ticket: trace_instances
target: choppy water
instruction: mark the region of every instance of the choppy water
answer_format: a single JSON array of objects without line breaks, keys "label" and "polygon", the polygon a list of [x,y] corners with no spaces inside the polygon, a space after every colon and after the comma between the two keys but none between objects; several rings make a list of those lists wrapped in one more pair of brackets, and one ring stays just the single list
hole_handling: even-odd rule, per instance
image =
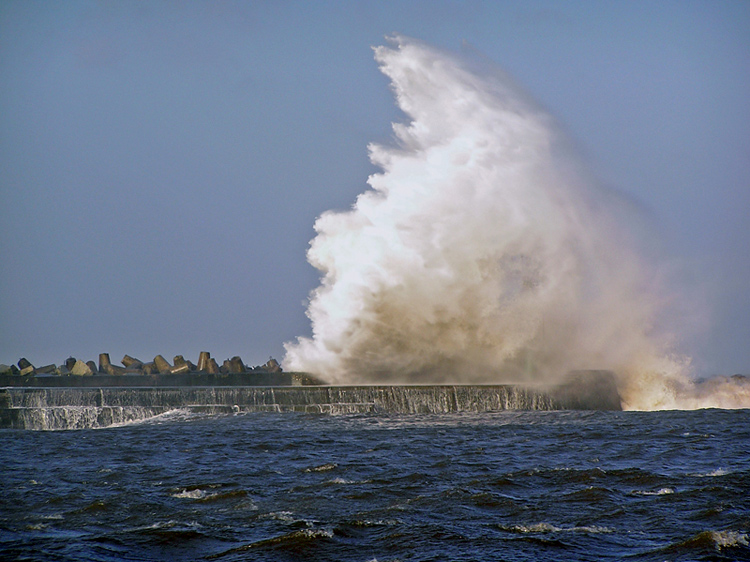
[{"label": "choppy water", "polygon": [[689,412],[511,412],[428,415],[331,415],[259,413],[213,416],[169,414],[144,423],[106,429],[47,432],[0,430],[0,558],[11,560],[339,560],[346,561],[509,560],[749,560],[750,552],[750,411],[705,410]]}]

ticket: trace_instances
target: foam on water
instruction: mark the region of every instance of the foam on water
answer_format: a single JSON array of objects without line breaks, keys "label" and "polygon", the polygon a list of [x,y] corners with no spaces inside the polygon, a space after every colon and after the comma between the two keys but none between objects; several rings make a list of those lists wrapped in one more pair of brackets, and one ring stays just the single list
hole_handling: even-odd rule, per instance
[{"label": "foam on water", "polygon": [[390,83],[406,122],[393,124],[396,143],[392,146],[373,144],[369,147],[371,161],[383,171],[368,178],[370,189],[360,195],[350,211],[324,213],[315,223],[316,234],[308,253],[308,261],[321,272],[321,285],[312,292],[307,313],[312,323],[312,337],[286,343],[285,368],[311,372],[332,383],[395,382],[548,382],[574,369],[611,369],[619,375],[618,385],[626,407],[634,409],[750,407],[750,383],[728,379],[710,388],[697,388],[688,378],[690,360],[673,346],[680,336],[671,319],[684,312],[677,287],[639,249],[641,216],[624,199],[599,185],[578,159],[557,124],[506,75],[491,64],[451,54],[403,36],[393,36],[388,46],[376,47],[374,56]]}]

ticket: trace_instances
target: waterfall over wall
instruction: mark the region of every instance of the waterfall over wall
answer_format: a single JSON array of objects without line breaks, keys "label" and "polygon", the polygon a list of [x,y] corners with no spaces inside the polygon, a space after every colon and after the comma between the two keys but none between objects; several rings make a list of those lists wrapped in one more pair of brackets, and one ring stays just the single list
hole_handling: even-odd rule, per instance
[{"label": "waterfall over wall", "polygon": [[620,400],[614,385],[583,394],[564,386],[542,389],[512,385],[463,385],[387,386],[374,386],[245,387],[102,388],[0,388],[0,428],[31,429],[43,430],[96,428],[146,419],[177,409],[206,414],[223,414],[266,411],[341,414],[363,413],[406,414],[433,414],[457,412],[481,412],[507,410],[620,409]]}]

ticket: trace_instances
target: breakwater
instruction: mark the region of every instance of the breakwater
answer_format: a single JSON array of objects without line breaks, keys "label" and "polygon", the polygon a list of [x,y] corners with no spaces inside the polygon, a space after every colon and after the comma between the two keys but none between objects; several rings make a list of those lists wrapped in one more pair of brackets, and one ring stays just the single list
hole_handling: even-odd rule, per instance
[{"label": "breakwater", "polygon": [[[504,410],[620,410],[620,400],[611,374],[594,372],[574,377],[564,384],[546,388],[515,385],[334,386],[319,386],[123,387],[0,387],[0,428],[49,430],[96,428],[142,420],[177,410],[206,414],[225,414],[266,411],[341,414],[366,413],[402,414],[499,411]],[[583,377],[590,384],[581,384]]]}]

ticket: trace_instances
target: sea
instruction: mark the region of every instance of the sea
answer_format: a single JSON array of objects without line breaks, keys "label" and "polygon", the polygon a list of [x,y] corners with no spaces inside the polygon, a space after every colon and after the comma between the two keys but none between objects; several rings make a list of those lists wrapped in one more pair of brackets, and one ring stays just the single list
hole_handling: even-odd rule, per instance
[{"label": "sea", "polygon": [[434,414],[325,414],[264,412],[210,415],[177,410],[142,421],[107,428],[56,431],[0,430],[0,559],[44,561],[395,561],[723,561],[750,560],[750,410],[713,410],[649,412],[523,411]]}]

